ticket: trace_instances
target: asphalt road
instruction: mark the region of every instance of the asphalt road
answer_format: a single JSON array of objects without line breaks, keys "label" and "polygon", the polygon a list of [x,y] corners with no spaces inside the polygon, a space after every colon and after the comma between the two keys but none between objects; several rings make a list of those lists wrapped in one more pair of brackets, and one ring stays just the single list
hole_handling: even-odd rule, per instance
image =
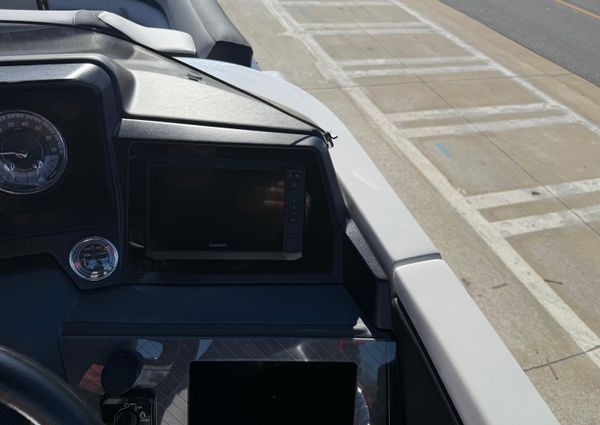
[{"label": "asphalt road", "polygon": [[596,0],[439,0],[442,2],[471,17],[498,32],[595,84],[600,86],[600,1]]}]

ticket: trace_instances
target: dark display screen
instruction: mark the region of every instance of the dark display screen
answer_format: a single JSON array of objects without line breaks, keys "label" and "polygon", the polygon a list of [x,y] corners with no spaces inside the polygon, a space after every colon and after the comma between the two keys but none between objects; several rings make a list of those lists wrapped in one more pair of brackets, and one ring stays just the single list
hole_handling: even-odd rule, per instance
[{"label": "dark display screen", "polygon": [[231,251],[278,252],[283,251],[285,226],[285,194],[286,170],[186,167],[159,166],[150,168],[150,214],[148,219],[149,247],[151,251],[166,253],[185,252],[227,252]]},{"label": "dark display screen", "polygon": [[354,416],[354,405],[356,394],[356,365],[352,363],[312,362],[219,362],[193,362],[190,367],[190,380],[188,404],[189,408],[189,425],[352,425]]}]

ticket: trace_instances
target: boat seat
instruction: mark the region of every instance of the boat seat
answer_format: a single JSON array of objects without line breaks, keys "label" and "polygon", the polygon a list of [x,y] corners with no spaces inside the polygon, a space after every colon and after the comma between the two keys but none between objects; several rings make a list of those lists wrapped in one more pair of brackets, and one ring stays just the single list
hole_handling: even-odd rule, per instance
[{"label": "boat seat", "polygon": [[38,6],[36,0],[0,0],[0,9],[8,9],[29,10],[37,10]]},{"label": "boat seat", "polygon": [[141,25],[159,28],[169,28],[182,31],[191,35],[196,45],[198,57],[234,63],[245,66],[251,66],[253,53],[251,47],[247,41],[225,14],[217,0],[47,0],[49,10],[75,10],[79,9],[96,10],[104,10],[117,14]]}]

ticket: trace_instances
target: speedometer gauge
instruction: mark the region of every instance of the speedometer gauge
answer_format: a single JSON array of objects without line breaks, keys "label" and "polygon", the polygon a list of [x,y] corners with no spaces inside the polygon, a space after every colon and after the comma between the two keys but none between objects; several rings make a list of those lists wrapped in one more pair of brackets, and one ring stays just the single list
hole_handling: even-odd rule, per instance
[{"label": "speedometer gauge", "polygon": [[31,194],[43,191],[56,183],[65,171],[67,160],[67,148],[63,137],[59,131],[51,122],[39,115],[26,111],[8,111],[0,113],[0,191],[15,194]]}]

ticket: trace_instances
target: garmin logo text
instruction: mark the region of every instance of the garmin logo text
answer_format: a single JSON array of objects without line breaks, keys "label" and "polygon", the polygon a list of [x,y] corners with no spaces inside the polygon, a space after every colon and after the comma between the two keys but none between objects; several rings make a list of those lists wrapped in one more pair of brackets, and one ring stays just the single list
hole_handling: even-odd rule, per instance
[{"label": "garmin logo text", "polygon": [[228,244],[226,243],[209,243],[209,248],[227,248],[228,246]]}]

